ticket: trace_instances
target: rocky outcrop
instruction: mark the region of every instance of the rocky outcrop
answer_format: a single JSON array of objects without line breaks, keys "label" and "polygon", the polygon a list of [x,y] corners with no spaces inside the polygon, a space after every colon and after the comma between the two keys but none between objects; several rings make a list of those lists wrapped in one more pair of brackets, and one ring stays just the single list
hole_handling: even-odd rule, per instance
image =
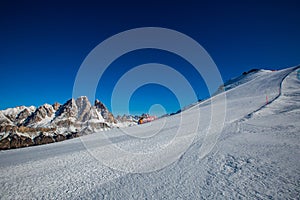
[{"label": "rocky outcrop", "polygon": [[52,106],[48,104],[44,104],[36,109],[34,113],[33,113],[25,120],[24,125],[27,126],[34,125],[41,121],[47,117],[50,118],[54,113],[55,112]]},{"label": "rocky outcrop", "polygon": [[33,112],[26,108],[20,112],[17,116],[16,121],[17,119],[17,124],[22,124],[22,122],[28,118],[32,113]]},{"label": "rocky outcrop", "polygon": [[11,149],[19,148],[37,145],[48,144],[50,143],[62,141],[68,139],[74,138],[79,136],[78,133],[69,133],[66,135],[60,135],[62,134],[54,135],[46,135],[42,133],[44,132],[40,132],[37,136],[32,139],[32,138],[21,135],[15,133],[13,134],[8,135],[10,136],[3,138],[5,139],[0,140],[0,150]]},{"label": "rocky outcrop", "polygon": [[57,102],[55,102],[52,106],[55,111],[57,111],[60,107],[62,105]]},{"label": "rocky outcrop", "polygon": [[0,112],[0,122],[1,120],[1,119],[5,118],[11,122],[15,123],[19,123],[21,122],[34,112],[36,108],[33,106],[28,107],[24,106],[18,106],[14,108],[9,108],[5,110],[1,111]]},{"label": "rocky outcrop", "polygon": [[97,99],[96,99],[94,104],[98,112],[100,112],[104,119],[109,122],[112,123],[116,123],[116,121],[112,113],[108,111],[107,107],[101,102]]}]

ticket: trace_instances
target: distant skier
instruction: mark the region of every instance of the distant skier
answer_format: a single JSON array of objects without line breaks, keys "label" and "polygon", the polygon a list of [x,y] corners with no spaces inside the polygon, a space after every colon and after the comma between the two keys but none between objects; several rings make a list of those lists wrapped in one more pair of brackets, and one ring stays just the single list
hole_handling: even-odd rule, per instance
[{"label": "distant skier", "polygon": [[148,114],[143,114],[138,121],[138,124],[143,124],[149,122],[150,122],[157,119],[157,117],[155,116],[151,116]]},{"label": "distant skier", "polygon": [[138,124],[143,124],[143,121],[144,117],[142,117],[138,120]]}]

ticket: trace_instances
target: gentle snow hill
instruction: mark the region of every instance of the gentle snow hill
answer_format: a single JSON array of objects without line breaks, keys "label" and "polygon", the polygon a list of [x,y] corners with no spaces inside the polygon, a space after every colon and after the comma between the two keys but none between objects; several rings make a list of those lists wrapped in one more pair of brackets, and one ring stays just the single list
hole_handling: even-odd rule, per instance
[{"label": "gentle snow hill", "polygon": [[[149,124],[97,133],[66,141],[46,145],[6,151],[0,151],[0,186],[1,199],[160,199],[235,199],[239,198],[250,199],[298,199],[300,194],[300,127],[299,123],[300,109],[300,81],[297,77],[297,69],[292,68],[282,70],[258,72],[259,76],[254,77],[243,83],[239,83],[228,90],[191,107],[180,114],[162,118]],[[211,101],[220,106],[226,94],[226,117],[223,129],[220,134],[206,136],[207,130],[222,126],[222,118],[210,127]],[[174,162],[160,169],[143,173],[127,173],[141,166],[160,166],[162,162],[171,158],[175,158]],[[181,146],[181,142],[189,139],[195,133],[195,137],[187,149]],[[173,140],[178,129],[185,131],[176,145]],[[114,146],[124,150],[124,155],[116,154],[110,149]],[[106,160],[97,160],[95,156],[98,151]],[[105,143],[103,133],[115,144]],[[126,131],[142,138],[127,135],[122,131]],[[207,141],[215,143],[213,147],[207,146]],[[195,124],[199,126],[195,132],[192,128]],[[186,119],[180,124],[181,116]],[[145,160],[139,158],[142,152]],[[208,153],[202,158],[203,151]],[[200,112],[200,121],[196,117]],[[157,135],[150,134],[158,130]],[[168,147],[170,151],[162,151]],[[149,158],[153,162],[146,162]]]}]

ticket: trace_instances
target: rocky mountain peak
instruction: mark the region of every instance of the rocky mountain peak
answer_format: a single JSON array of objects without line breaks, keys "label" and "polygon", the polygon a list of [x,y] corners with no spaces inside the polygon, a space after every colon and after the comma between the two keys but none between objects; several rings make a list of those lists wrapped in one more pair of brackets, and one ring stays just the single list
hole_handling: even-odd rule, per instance
[{"label": "rocky mountain peak", "polygon": [[77,120],[83,122],[84,122],[90,119],[91,118],[90,114],[91,108],[92,107],[87,97],[85,96],[80,96],[82,97],[78,97],[75,102],[76,102],[76,104],[78,111]]},{"label": "rocky mountain peak", "polygon": [[96,99],[94,104],[96,108],[100,109],[104,109],[107,110],[106,106],[100,101],[97,99]]},{"label": "rocky mountain peak", "polygon": [[56,115],[61,118],[67,117],[66,118],[72,117],[76,117],[77,113],[77,107],[74,99],[73,98],[69,100],[66,103],[61,106],[60,107],[58,111],[57,109]]},{"label": "rocky mountain peak", "polygon": [[18,122],[18,124],[20,124],[30,116],[30,115],[34,112],[29,109],[25,109],[23,110],[17,115],[16,119]]},{"label": "rocky mountain peak", "polygon": [[[48,104],[44,104],[36,109],[35,112],[34,112],[25,120],[24,124],[25,126],[34,125],[39,122],[46,118],[47,117],[52,117],[52,116],[55,112],[55,111],[52,106],[53,105]],[[27,113],[27,111],[25,114],[26,117]]]},{"label": "rocky mountain peak", "polygon": [[98,112],[100,112],[104,119],[111,123],[116,123],[116,121],[113,115],[102,102],[97,99],[96,98],[94,105],[96,108]]},{"label": "rocky mountain peak", "polygon": [[55,102],[52,106],[55,111],[57,111],[60,107],[62,105],[57,102]]}]

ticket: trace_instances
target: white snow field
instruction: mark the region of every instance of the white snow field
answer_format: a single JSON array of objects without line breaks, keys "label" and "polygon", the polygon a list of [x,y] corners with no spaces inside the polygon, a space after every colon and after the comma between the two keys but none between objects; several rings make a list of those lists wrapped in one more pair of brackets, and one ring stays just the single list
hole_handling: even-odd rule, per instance
[{"label": "white snow field", "polygon": [[[231,89],[186,110],[179,114],[163,118],[148,124],[98,133],[56,143],[19,149],[0,151],[0,199],[7,199],[238,199],[300,199],[300,81],[297,77],[297,69],[290,68],[279,71],[258,71],[256,76],[249,80],[233,85]],[[211,113],[211,102],[218,106],[222,104],[226,94],[226,116],[224,126],[222,117],[218,118],[214,123],[210,125]],[[215,109],[217,116],[222,116],[224,111]],[[177,137],[178,130],[184,130],[182,134]],[[211,134],[206,135],[208,130],[212,130]],[[218,129],[223,130],[217,134]]]}]

